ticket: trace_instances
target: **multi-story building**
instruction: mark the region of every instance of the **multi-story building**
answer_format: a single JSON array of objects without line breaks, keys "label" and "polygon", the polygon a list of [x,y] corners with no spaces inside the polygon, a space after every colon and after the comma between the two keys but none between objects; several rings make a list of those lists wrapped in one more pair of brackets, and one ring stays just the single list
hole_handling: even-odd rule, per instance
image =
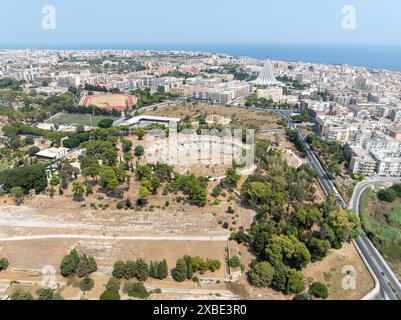
[{"label": "multi-story building", "polygon": [[377,161],[371,156],[369,152],[361,148],[352,148],[351,152],[352,152],[349,168],[352,173],[361,175],[366,176],[371,176],[376,174]]}]

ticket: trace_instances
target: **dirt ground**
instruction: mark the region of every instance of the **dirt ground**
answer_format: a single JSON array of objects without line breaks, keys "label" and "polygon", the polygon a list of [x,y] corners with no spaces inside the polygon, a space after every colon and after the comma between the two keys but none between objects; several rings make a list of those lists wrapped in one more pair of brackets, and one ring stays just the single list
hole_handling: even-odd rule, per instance
[{"label": "dirt ground", "polygon": [[[222,268],[214,273],[210,272],[204,274],[203,277],[222,278],[227,276],[226,268],[224,266],[227,242],[199,241],[163,241],[117,240],[65,239],[47,239],[45,240],[35,240],[12,242],[0,242],[0,256],[6,256],[10,263],[8,270],[19,269],[40,270],[45,266],[50,265],[58,269],[62,259],[71,249],[75,248],[79,252],[94,256],[97,262],[100,274],[110,275],[115,261],[120,260],[134,260],[142,258],[146,261],[161,261],[166,258],[170,270],[173,269],[177,260],[185,255],[198,256],[205,258],[216,259],[222,262]],[[3,272],[0,276],[3,279]]]},{"label": "dirt ground", "polygon": [[[68,279],[57,275],[56,279],[60,293],[65,299],[98,299],[111,275],[113,263],[118,260],[135,260],[142,257],[147,261],[159,261],[166,259],[170,271],[174,268],[176,261],[184,255],[196,256],[219,260],[222,264],[221,268],[215,272],[207,272],[203,275],[195,274],[201,279],[213,282],[211,284],[199,287],[196,283],[189,281],[178,283],[169,278],[164,280],[149,279],[144,283],[148,290],[162,289],[162,293],[153,295],[150,299],[189,299],[200,298],[204,299],[235,298],[236,294],[231,292],[223,283],[228,277],[228,270],[225,263],[227,244],[230,248],[235,243],[207,241],[203,242],[193,241],[144,241],[72,239],[63,240],[59,239],[55,240],[48,239],[11,242],[0,242],[0,256],[7,256],[10,263],[8,269],[0,274],[0,296],[11,295],[18,287],[30,292],[35,296],[35,291],[41,287],[43,278],[40,272],[46,266],[53,266],[56,271],[64,255],[74,248],[79,252],[94,256],[98,265],[98,271],[90,277],[94,279],[95,287],[84,295],[79,289],[79,278]],[[128,297],[121,296],[126,300]]]},{"label": "dirt ground", "polygon": [[[316,281],[319,281],[327,285],[329,289],[329,299],[334,300],[358,300],[362,298],[370,291],[374,288],[374,281],[359,255],[353,244],[344,244],[342,249],[338,250],[331,250],[328,256],[321,261],[312,264],[303,270],[304,277],[309,285]],[[343,268],[347,266],[352,266],[355,270],[356,290],[344,290],[342,284],[343,278],[347,276],[346,271],[343,273]]]},{"label": "dirt ground", "polygon": [[216,105],[212,105],[200,103],[201,104],[186,104],[178,106],[170,106],[161,108],[154,110],[150,110],[145,113],[148,115],[161,116],[178,117],[183,118],[188,115],[190,116],[192,121],[196,121],[195,117],[204,113],[205,112],[209,115],[218,115],[234,119],[230,125],[234,128],[249,128],[254,125],[258,126],[261,130],[274,129],[278,129],[277,120],[280,119],[278,116],[270,115],[253,110],[250,110],[242,108],[228,107]]}]

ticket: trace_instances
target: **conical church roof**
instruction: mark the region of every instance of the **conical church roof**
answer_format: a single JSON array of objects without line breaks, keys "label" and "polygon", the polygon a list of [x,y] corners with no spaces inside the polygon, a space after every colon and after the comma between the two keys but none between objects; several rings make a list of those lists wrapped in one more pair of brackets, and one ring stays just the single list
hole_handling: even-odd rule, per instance
[{"label": "conical church roof", "polygon": [[275,85],[279,84],[274,75],[272,66],[271,65],[270,60],[266,60],[262,69],[258,77],[253,83],[257,85]]}]

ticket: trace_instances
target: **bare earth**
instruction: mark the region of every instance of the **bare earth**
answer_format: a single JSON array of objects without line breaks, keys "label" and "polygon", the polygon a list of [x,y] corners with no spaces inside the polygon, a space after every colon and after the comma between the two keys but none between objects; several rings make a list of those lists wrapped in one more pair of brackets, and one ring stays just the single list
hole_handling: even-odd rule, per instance
[{"label": "bare earth", "polygon": [[[305,278],[309,284],[315,281],[319,281],[327,285],[329,289],[329,299],[336,300],[357,300],[362,298],[370,291],[374,289],[374,282],[368,270],[361,259],[353,244],[344,244],[342,249],[338,250],[331,250],[328,256],[322,261],[309,265],[303,272]],[[356,271],[356,290],[344,290],[342,286],[342,282],[347,273],[342,273],[343,268],[347,266],[352,266]]]}]

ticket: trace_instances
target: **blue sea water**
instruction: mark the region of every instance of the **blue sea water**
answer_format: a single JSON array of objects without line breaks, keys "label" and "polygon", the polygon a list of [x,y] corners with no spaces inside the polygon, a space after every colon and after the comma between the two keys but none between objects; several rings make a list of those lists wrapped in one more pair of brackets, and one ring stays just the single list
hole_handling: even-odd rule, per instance
[{"label": "blue sea water", "polygon": [[295,62],[301,61],[328,64],[345,64],[365,67],[379,69],[385,69],[397,71],[401,71],[401,47],[356,46],[308,45],[283,45],[279,44],[265,45],[190,45],[162,46],[161,49],[165,48],[180,49],[225,53],[235,56],[247,56],[262,59],[267,57],[274,59]]},{"label": "blue sea water", "polygon": [[112,46],[115,48],[138,49],[183,50],[198,50],[202,51],[224,53],[235,56],[247,56],[262,59],[268,57],[274,59],[295,62],[301,61],[328,64],[345,64],[370,68],[381,69],[386,69],[396,71],[401,71],[401,47],[379,46],[350,46],[342,45],[338,46],[330,45],[297,45],[293,44],[289,45],[277,44],[213,44],[152,44],[148,45],[144,45]]},{"label": "blue sea water", "polygon": [[286,45],[282,44],[225,44],[185,43],[158,44],[152,43],[145,44],[141,43],[133,44],[73,45],[54,46],[54,49],[125,49],[140,50],[144,49],[159,50],[189,50],[210,52],[217,53],[224,53],[235,56],[247,56],[262,59],[268,57],[272,59],[282,60],[292,62],[299,62],[297,61],[331,64],[345,64],[378,69],[386,69],[396,71],[401,71],[401,47],[381,46],[371,46],[365,45],[361,46],[351,45],[302,45],[290,44]]}]

